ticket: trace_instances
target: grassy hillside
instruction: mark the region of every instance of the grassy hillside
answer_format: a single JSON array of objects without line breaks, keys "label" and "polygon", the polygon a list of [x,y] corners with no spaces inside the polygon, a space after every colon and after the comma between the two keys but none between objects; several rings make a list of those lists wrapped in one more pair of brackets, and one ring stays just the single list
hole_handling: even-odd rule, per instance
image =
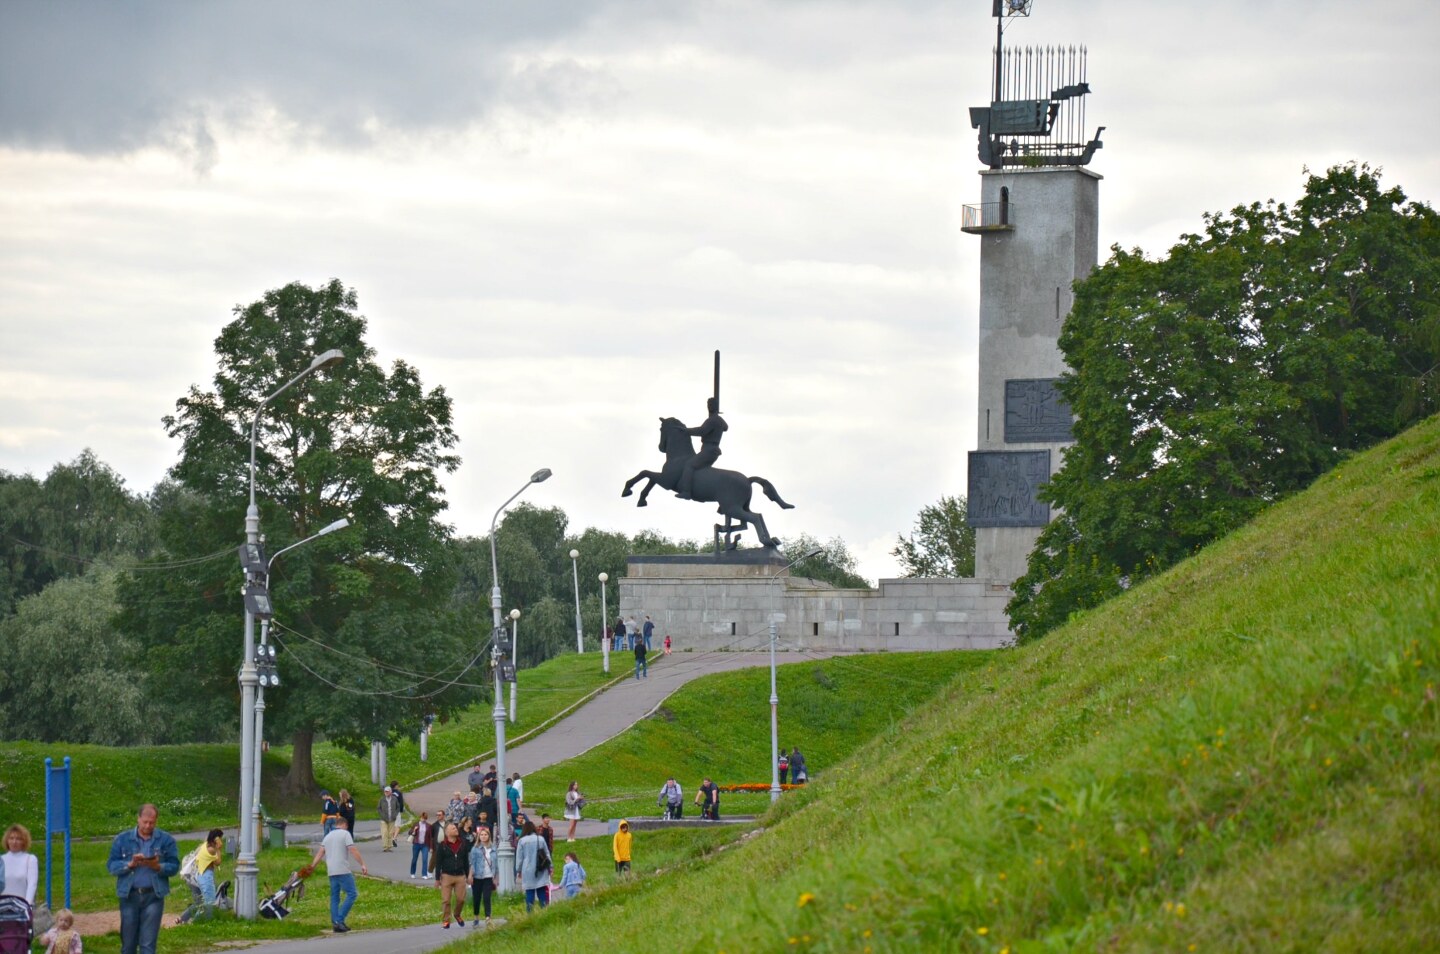
[{"label": "grassy hillside", "polygon": [[713,859],[569,903],[483,940],[487,951],[577,950],[598,937],[614,950],[809,951],[1427,951],[1440,949],[1440,503],[1440,419],[1433,419],[1332,472],[1308,491],[1168,572],[1032,645],[996,656],[993,670],[961,672],[940,695],[777,808],[765,833]]},{"label": "grassy hillside", "polygon": [[[718,783],[770,783],[769,672],[767,667],[713,674],[689,684],[665,701],[652,717],[574,760],[526,775],[526,801],[559,817],[569,780],[578,779],[590,802],[589,817],[612,818],[658,815],[657,794],[667,775],[673,773],[685,792],[686,812],[699,812],[690,804],[701,779],[708,775]],[[982,668],[993,660],[993,653],[896,653],[795,662],[796,653],[778,655],[779,738],[786,751],[798,746],[805,755],[812,778],[818,778],[876,734],[902,724],[909,713],[958,673]],[[769,808],[769,791],[722,794],[722,814],[750,814]]]}]

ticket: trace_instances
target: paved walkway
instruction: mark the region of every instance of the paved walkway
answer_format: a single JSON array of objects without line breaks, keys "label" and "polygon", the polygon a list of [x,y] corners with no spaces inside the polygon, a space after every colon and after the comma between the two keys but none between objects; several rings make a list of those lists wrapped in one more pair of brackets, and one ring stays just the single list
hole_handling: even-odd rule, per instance
[{"label": "paved walkway", "polygon": [[[605,742],[656,710],[669,695],[691,680],[713,673],[769,665],[769,652],[711,652],[658,655],[650,662],[648,679],[624,679],[536,737],[507,749],[506,773],[521,772],[522,776],[577,756]],[[459,928],[445,930],[436,924],[397,930],[365,931],[263,945],[265,954],[418,954],[444,946],[461,936]],[[426,881],[409,878],[410,846],[402,840],[396,850],[384,853],[379,846],[379,821],[359,820],[356,835],[372,876],[424,885]],[[405,793],[407,806],[419,810],[446,805],[455,790],[467,790],[468,766],[457,773]],[[286,841],[293,844],[319,841],[319,824],[298,824],[287,827]],[[611,653],[611,674],[633,673],[633,656],[628,653]],[[607,821],[584,820],[577,831],[578,838],[608,834]],[[777,665],[840,654],[808,652],[802,655],[783,653],[776,656]],[[357,921],[363,923],[363,881],[360,902],[357,906]],[[556,821],[563,838],[565,823]]]}]

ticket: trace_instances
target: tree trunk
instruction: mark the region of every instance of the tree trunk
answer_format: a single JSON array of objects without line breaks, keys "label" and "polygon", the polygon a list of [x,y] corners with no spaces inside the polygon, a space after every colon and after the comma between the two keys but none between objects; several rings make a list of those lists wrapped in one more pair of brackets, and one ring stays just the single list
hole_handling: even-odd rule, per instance
[{"label": "tree trunk", "polygon": [[288,799],[313,799],[319,796],[318,784],[314,776],[312,755],[314,735],[314,730],[297,730],[292,739],[292,757],[288,773],[283,777],[280,783],[281,795]]}]

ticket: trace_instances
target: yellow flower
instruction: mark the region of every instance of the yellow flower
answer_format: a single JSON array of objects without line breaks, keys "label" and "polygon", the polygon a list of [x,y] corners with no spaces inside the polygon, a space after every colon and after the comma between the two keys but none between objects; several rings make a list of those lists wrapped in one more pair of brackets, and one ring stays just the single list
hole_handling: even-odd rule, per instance
[{"label": "yellow flower", "polygon": [[1186,908],[1183,902],[1175,905],[1175,912],[1178,917],[1184,917],[1186,913]]},{"label": "yellow flower", "polygon": [[873,933],[871,929],[865,929],[862,934],[862,938],[863,937],[867,939],[871,937]]},{"label": "yellow flower", "polygon": [[853,912],[858,910],[858,907],[852,903],[848,902],[844,904],[844,908],[848,911]]},{"label": "yellow flower", "polygon": [[998,875],[999,880],[1006,880],[1007,876],[1005,872],[1000,872]]},{"label": "yellow flower", "polygon": [[989,932],[988,927],[982,926],[977,929],[977,934],[982,936],[988,935]]},{"label": "yellow flower", "polygon": [[792,936],[788,938],[788,945],[797,945],[799,942],[797,937]]},{"label": "yellow flower", "polygon": [[797,906],[803,908],[815,900],[815,896],[809,892],[805,892],[800,895],[798,899]]}]

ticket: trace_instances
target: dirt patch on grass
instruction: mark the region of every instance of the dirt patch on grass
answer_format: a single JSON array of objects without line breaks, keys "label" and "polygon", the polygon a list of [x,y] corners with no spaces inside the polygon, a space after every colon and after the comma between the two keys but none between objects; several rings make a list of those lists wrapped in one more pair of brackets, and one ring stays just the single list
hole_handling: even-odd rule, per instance
[{"label": "dirt patch on grass", "polygon": [[[95,936],[111,933],[118,933],[120,929],[120,914],[118,910],[112,911],[75,914],[75,928],[84,937]],[[162,917],[162,928],[176,927],[179,922],[179,914],[166,914]]]}]

